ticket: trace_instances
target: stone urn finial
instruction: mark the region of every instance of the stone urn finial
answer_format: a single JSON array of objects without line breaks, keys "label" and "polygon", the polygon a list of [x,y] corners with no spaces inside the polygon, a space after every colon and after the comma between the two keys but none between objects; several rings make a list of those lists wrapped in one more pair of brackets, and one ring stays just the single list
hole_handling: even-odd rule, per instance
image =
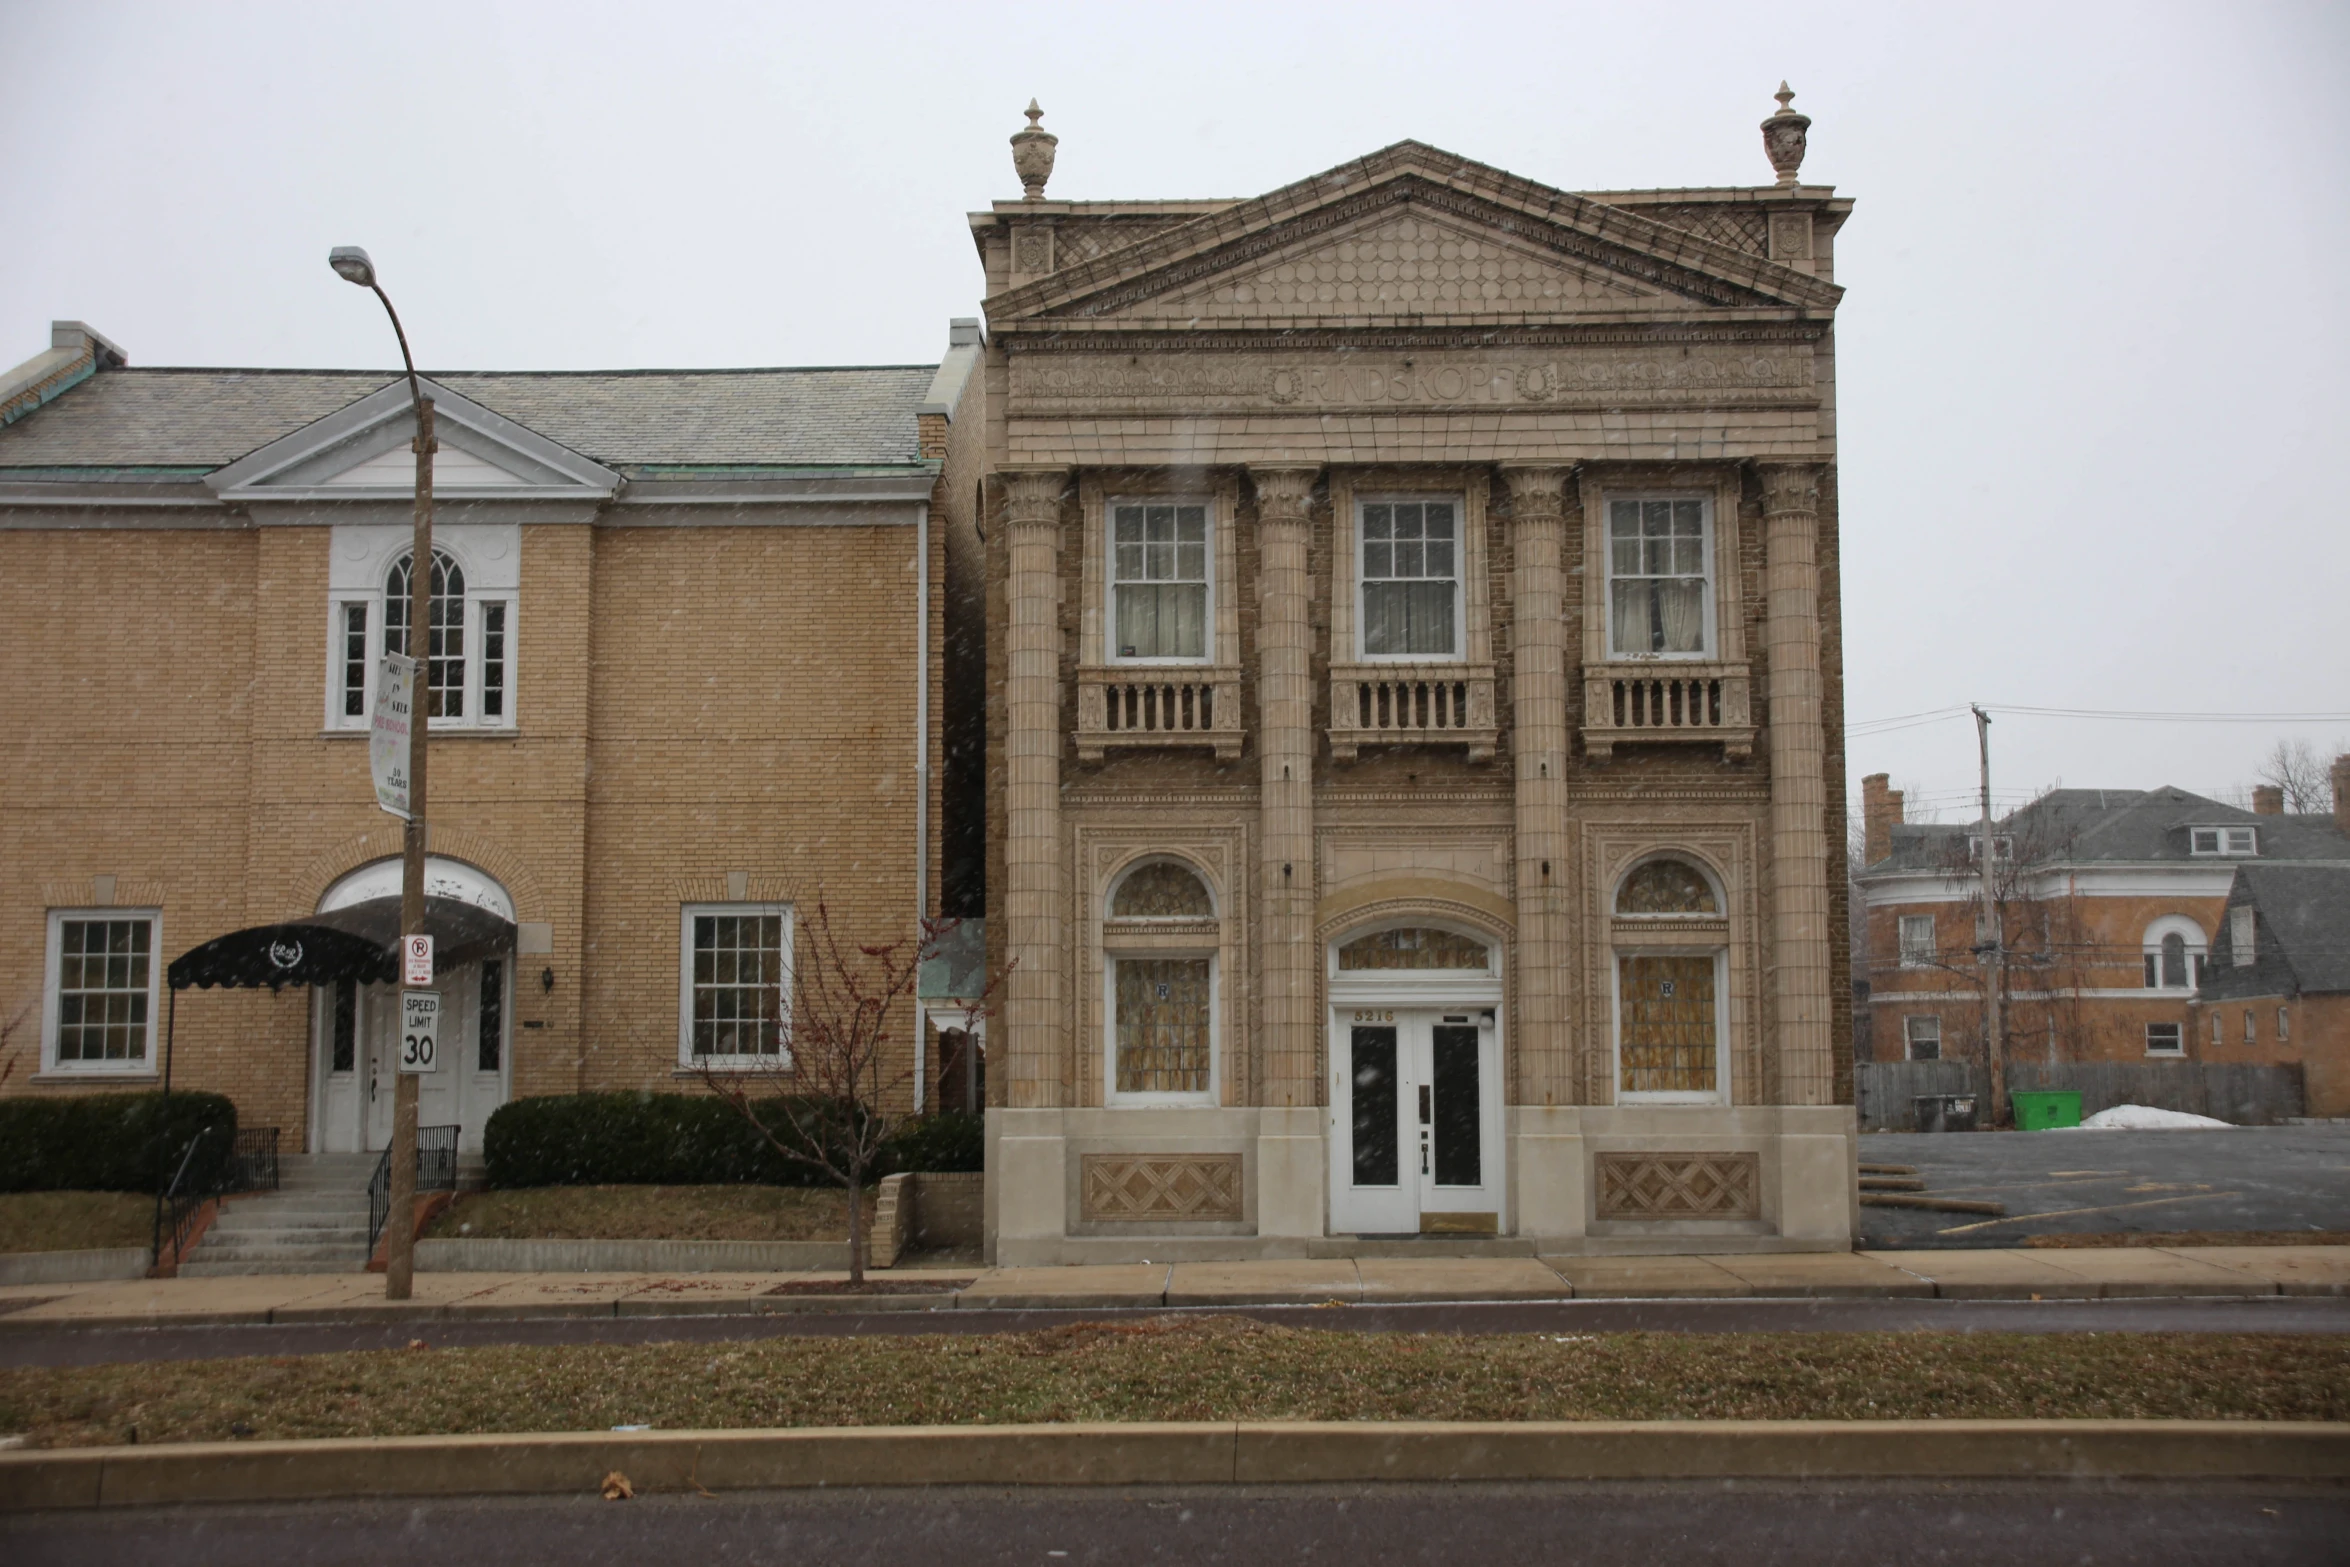
[{"label": "stone urn finial", "polygon": [[1030,124],[1010,137],[1016,171],[1023,184],[1026,201],[1041,201],[1054,165],[1057,137],[1041,128],[1039,122],[1043,112],[1033,98],[1025,113]]},{"label": "stone urn finial", "polygon": [[1761,123],[1766,154],[1776,172],[1778,187],[1793,187],[1797,182],[1797,174],[1806,152],[1807,132],[1811,119],[1791,109],[1791,100],[1795,95],[1784,80],[1774,96],[1780,106],[1778,111]]}]

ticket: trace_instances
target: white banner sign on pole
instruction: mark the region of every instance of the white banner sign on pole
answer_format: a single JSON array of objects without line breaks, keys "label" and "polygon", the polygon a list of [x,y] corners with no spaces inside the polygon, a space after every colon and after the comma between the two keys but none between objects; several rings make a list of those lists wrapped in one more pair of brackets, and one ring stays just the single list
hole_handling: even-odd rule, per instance
[{"label": "white banner sign on pole", "polygon": [[428,934],[406,934],[401,938],[403,963],[403,985],[411,987],[430,986],[434,979],[434,938]]},{"label": "white banner sign on pole", "polygon": [[402,1027],[397,1066],[401,1074],[422,1074],[437,1071],[437,1036],[441,1002],[441,994],[431,991],[403,991],[402,996]]},{"label": "white banner sign on pole", "polygon": [[410,818],[410,734],[416,661],[406,656],[387,654],[379,662],[371,731],[370,764],[379,808],[403,819]]}]

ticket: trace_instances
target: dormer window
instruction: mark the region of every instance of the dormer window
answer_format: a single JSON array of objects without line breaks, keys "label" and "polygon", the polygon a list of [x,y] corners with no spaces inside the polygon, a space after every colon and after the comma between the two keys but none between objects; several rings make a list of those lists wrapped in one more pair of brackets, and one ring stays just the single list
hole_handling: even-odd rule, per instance
[{"label": "dormer window", "polygon": [[[1992,840],[1995,863],[2013,862],[2014,857],[2014,838],[2009,835],[1994,835]],[[1968,839],[1968,857],[1971,862],[1980,863],[1982,855],[1982,836],[1976,833]]]},{"label": "dormer window", "polygon": [[2257,829],[2253,827],[2196,827],[2190,829],[2191,853],[2196,856],[2213,856],[2228,857],[2257,855]]}]

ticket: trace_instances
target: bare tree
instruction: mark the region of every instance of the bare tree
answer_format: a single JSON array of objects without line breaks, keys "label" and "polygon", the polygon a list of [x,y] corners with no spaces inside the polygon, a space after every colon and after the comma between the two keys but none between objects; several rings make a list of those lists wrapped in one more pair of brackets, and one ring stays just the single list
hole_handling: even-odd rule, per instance
[{"label": "bare tree", "polygon": [[[922,965],[961,921],[924,918],[914,938],[871,944],[842,939],[826,902],[819,895],[804,943],[808,961],[796,965],[788,994],[778,985],[771,994],[783,1048],[747,1072],[721,1074],[705,1065],[704,1085],[731,1104],[779,1156],[827,1177],[847,1190],[850,1287],[862,1287],[868,1250],[861,1197],[892,1138],[920,1113],[911,1093],[912,1052],[897,1047],[899,1021],[908,1015]],[[984,1012],[996,987],[992,978],[977,1005]]]},{"label": "bare tree", "polygon": [[2333,808],[2330,762],[2305,738],[2278,739],[2254,772],[2259,781],[2282,791],[2285,811],[2296,814],[2324,814]]}]

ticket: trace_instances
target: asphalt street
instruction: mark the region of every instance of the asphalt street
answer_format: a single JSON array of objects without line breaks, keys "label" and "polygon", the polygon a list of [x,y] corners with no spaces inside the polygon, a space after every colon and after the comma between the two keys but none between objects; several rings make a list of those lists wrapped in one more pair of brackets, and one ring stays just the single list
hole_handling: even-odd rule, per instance
[{"label": "asphalt street", "polygon": [[[2151,1298],[2045,1302],[1843,1299],[1610,1300],[1317,1307],[1212,1308],[1285,1325],[1341,1331],[1494,1333],[1943,1331],[2350,1333],[2350,1297],[2267,1297],[2238,1299]],[[117,1329],[16,1330],[0,1334],[0,1367],[55,1366],[403,1349],[418,1340],[439,1349],[490,1344],[560,1345],[738,1341],[777,1337],[1030,1332],[1073,1323],[1161,1315],[1167,1308],[1061,1310],[899,1312],[649,1318],[552,1318],[364,1324],[229,1325]]]},{"label": "asphalt street", "polygon": [[2090,1131],[1866,1134],[1860,1140],[1862,1162],[1913,1165],[1934,1196],[1996,1199],[2008,1207],[2004,1218],[1869,1206],[1861,1209],[1864,1248],[2011,1247],[2036,1234],[2197,1231],[2350,1231],[2350,1125],[2148,1131]]},{"label": "asphalt street", "polygon": [[265,1562],[285,1567],[492,1561],[504,1566],[668,1562],[844,1564],[950,1561],[961,1567],[1182,1563],[1492,1564],[1545,1563],[1735,1564],[1740,1567],[1993,1563],[2006,1567],[2148,1564],[2340,1564],[2350,1531],[2350,1494],[2335,1488],[2196,1485],[1659,1483],[1174,1489],[888,1490],[651,1497],[625,1502],[555,1498],[124,1509],[0,1518],[0,1557],[20,1567],[136,1561],[150,1565]]}]

